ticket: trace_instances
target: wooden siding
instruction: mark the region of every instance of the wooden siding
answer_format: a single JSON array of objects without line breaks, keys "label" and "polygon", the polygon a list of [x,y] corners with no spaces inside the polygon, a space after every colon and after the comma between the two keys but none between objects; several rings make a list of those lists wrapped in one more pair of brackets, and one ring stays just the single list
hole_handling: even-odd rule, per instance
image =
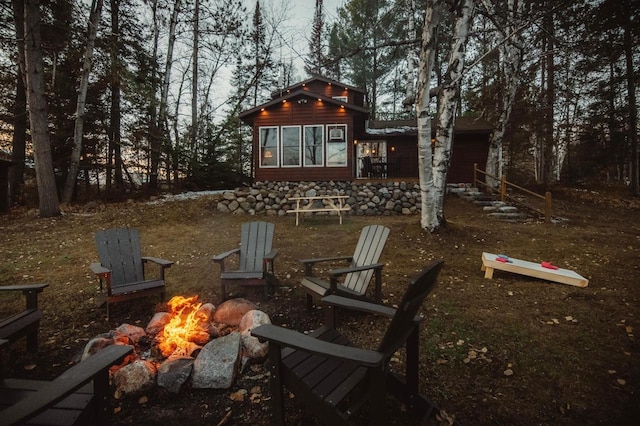
[{"label": "wooden siding", "polygon": [[[354,174],[352,165],[354,156],[353,144],[354,134],[354,123],[353,114],[348,110],[316,100],[315,101],[306,98],[307,103],[298,103],[296,99],[283,103],[279,106],[272,107],[255,115],[253,122],[253,135],[255,179],[259,181],[298,180],[350,180],[354,178]],[[333,124],[347,124],[347,165],[343,167],[312,167],[260,168],[259,163],[259,128],[266,126],[281,126],[330,125]]]}]

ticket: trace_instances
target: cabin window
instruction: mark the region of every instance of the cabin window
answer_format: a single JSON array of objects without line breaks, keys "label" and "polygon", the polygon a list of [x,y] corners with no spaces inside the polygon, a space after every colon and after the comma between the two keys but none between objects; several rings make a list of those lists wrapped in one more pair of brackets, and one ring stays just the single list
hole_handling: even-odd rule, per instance
[{"label": "cabin window", "polygon": [[309,125],[304,127],[304,167],[315,166],[323,166],[324,142],[324,126],[320,125]]},{"label": "cabin window", "polygon": [[326,147],[327,163],[327,167],[342,167],[347,165],[347,145],[346,141],[347,127],[346,125],[336,125],[327,125],[327,149]]},{"label": "cabin window", "polygon": [[301,130],[300,126],[282,126],[282,167],[301,166]]},{"label": "cabin window", "polygon": [[278,167],[278,129],[277,125],[272,127],[260,127],[259,131],[260,145],[260,167]]}]

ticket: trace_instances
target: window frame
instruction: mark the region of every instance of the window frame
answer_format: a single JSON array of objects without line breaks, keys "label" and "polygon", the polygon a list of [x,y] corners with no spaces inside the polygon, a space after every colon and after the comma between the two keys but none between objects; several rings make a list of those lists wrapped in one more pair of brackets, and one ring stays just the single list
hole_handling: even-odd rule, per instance
[{"label": "window frame", "polygon": [[[325,155],[326,160],[325,163],[325,167],[348,167],[348,153],[347,149],[348,145],[348,128],[347,124],[326,124],[326,131],[325,144],[326,148]],[[335,148],[338,144],[342,144],[342,150],[344,153],[344,161],[337,163],[330,163],[330,146]],[[337,129],[339,128],[343,129],[343,137],[341,141],[335,141],[330,140],[330,131],[333,129]]]},{"label": "window frame", "polygon": [[[280,154],[279,150],[280,126],[261,126],[258,128],[259,136],[259,147],[260,151],[259,162],[259,168],[280,168]],[[270,129],[275,129],[275,146],[263,146],[263,130],[267,130]],[[264,158],[268,158],[264,154],[267,149],[272,149],[276,152],[271,154],[275,157],[275,164],[264,164]]]},{"label": "window frame", "polygon": [[[302,138],[301,127],[303,126],[297,125],[284,125],[280,127],[280,153],[281,151],[280,160],[280,165],[282,168],[301,167],[302,165]],[[297,158],[297,164],[284,164],[285,158],[285,129],[297,129],[297,149],[298,153]]]},{"label": "window frame", "polygon": [[[325,124],[314,124],[310,125],[303,125],[303,139],[302,143],[303,149],[303,167],[324,167],[325,163],[325,154],[326,150],[325,135]],[[308,164],[307,161],[306,148],[307,150],[307,144],[306,131],[310,128],[320,128],[321,132],[320,138],[319,145],[321,149],[320,155],[320,159],[319,163],[313,164]],[[316,143],[314,147],[318,146]]]}]

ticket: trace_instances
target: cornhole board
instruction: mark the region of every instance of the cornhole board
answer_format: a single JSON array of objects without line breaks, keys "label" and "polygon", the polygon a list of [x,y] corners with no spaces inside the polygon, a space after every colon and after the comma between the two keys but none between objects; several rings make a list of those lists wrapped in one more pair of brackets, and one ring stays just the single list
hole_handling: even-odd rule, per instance
[{"label": "cornhole board", "polygon": [[498,255],[490,253],[482,252],[482,265],[481,270],[485,272],[485,278],[492,279],[494,270],[501,270],[514,273],[579,287],[587,287],[589,281],[584,277],[571,270],[559,268],[560,269],[551,269],[542,267],[540,263],[536,263],[524,260],[516,259],[509,257],[510,262],[504,263],[496,260]]}]

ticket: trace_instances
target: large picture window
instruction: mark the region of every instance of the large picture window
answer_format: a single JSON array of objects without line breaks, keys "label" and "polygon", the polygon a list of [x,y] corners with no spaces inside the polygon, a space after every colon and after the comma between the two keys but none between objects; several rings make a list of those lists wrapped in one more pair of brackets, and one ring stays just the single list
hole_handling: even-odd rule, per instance
[{"label": "large picture window", "polygon": [[320,125],[309,125],[304,127],[304,166],[323,166],[324,148],[324,126]]},{"label": "large picture window", "polygon": [[301,166],[301,130],[300,126],[282,126],[282,166],[286,167]]},{"label": "large picture window", "polygon": [[259,131],[260,145],[260,167],[278,167],[278,126],[273,127],[260,127]]},{"label": "large picture window", "polygon": [[326,154],[327,158],[326,165],[329,167],[342,167],[347,165],[347,125],[337,125],[327,125],[327,143]]}]

